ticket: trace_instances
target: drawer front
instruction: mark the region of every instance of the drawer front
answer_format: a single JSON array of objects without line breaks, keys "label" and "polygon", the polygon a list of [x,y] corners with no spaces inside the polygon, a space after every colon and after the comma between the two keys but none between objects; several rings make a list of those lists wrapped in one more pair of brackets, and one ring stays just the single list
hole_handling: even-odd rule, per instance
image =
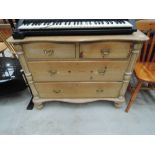
[{"label": "drawer front", "polygon": [[80,46],[80,58],[126,58],[128,57],[130,53],[131,43],[127,42],[98,42],[96,43],[81,43]]},{"label": "drawer front", "polygon": [[41,59],[43,58],[47,59],[56,58],[75,58],[75,44],[55,43],[29,43],[27,44],[23,44],[23,49],[27,58]]},{"label": "drawer front", "polygon": [[41,98],[104,98],[102,97],[111,98],[117,97],[119,96],[119,92],[121,88],[122,84],[121,82],[116,82],[102,83],[100,82],[96,83],[97,82],[88,83],[80,82],[82,83],[68,82],[60,82],[56,83],[35,83],[35,86]]},{"label": "drawer front", "polygon": [[121,81],[123,80],[123,76],[128,64],[128,61],[59,61],[31,61],[33,62],[28,62],[28,66],[31,73],[32,73],[33,79],[35,81]]}]

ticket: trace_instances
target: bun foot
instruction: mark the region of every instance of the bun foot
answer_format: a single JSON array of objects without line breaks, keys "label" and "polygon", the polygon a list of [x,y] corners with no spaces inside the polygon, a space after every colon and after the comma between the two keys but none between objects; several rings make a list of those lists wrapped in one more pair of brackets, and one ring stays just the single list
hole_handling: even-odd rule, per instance
[{"label": "bun foot", "polygon": [[41,104],[35,104],[35,107],[39,110],[43,109],[44,106],[41,102]]},{"label": "bun foot", "polygon": [[122,107],[122,103],[118,102],[115,102],[114,104],[115,108],[121,108]]}]

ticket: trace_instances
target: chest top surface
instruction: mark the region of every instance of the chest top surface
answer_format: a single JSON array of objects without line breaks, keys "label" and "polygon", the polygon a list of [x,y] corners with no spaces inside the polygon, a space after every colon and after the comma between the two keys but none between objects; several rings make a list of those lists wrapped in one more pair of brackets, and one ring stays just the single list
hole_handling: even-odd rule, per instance
[{"label": "chest top surface", "polygon": [[26,37],[23,39],[13,39],[13,37],[8,38],[7,41],[16,44],[32,42],[47,42],[45,41],[54,42],[85,42],[102,41],[128,41],[143,42],[148,40],[149,39],[145,34],[138,30],[139,31],[132,33],[134,34],[128,35],[105,35],[83,36],[48,36]]}]

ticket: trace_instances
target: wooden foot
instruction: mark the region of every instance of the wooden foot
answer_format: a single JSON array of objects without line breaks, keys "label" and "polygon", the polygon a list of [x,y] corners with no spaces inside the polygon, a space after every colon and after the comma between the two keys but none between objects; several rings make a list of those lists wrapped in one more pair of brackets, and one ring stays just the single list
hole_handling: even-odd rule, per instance
[{"label": "wooden foot", "polygon": [[34,107],[38,109],[39,110],[40,110],[44,107],[43,102],[39,97],[34,97],[33,99]]},{"label": "wooden foot", "polygon": [[114,105],[116,108],[121,108],[123,103],[121,102],[115,102]]},{"label": "wooden foot", "polygon": [[38,103],[34,103],[34,106],[39,110],[43,109],[44,106],[43,103],[39,103],[38,105]]}]

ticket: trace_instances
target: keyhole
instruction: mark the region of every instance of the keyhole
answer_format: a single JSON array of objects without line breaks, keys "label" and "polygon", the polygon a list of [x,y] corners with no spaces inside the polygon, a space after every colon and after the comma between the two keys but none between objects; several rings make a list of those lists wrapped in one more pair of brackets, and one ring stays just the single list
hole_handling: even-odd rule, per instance
[{"label": "keyhole", "polygon": [[69,70],[68,73],[71,73],[71,70]]},{"label": "keyhole", "polygon": [[93,70],[89,71],[92,73],[93,73]]}]

